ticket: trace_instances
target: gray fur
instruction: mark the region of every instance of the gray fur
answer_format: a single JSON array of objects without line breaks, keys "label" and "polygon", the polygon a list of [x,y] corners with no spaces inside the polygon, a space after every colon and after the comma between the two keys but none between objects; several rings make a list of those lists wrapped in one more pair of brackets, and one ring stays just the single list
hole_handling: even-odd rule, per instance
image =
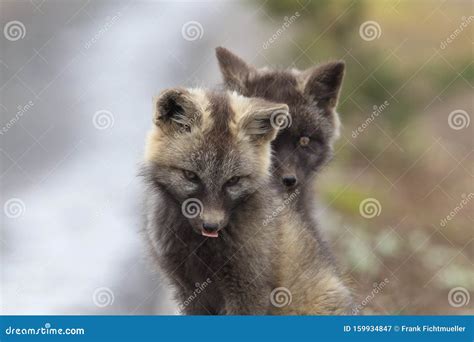
[{"label": "gray fur", "polygon": [[[288,261],[295,264],[293,276],[299,280],[303,274],[312,274],[308,279],[303,279],[296,286],[296,292],[301,293],[296,306],[286,313],[307,314],[324,314],[349,313],[352,303],[351,296],[338,270],[330,249],[320,235],[318,225],[312,214],[314,199],[312,184],[314,177],[320,169],[332,156],[332,145],[338,134],[339,122],[335,110],[344,72],[344,63],[339,61],[321,65],[304,72],[272,70],[258,70],[224,48],[218,47],[216,53],[226,88],[236,91],[243,95],[288,104],[292,120],[291,126],[282,129],[272,144],[274,153],[272,174],[274,187],[283,199],[297,191],[300,195],[288,205],[287,211],[284,215],[293,217],[298,234],[296,238],[292,237],[292,241],[301,252],[293,251],[293,260]],[[335,289],[328,287],[324,294],[324,285],[317,289],[320,279],[326,279],[327,274],[333,274],[333,279],[340,279],[341,285]],[[297,180],[296,185],[286,186],[282,183],[283,177],[294,176]],[[305,144],[300,144],[303,137]],[[285,223],[284,216],[281,222]]]},{"label": "gray fur", "polygon": [[[294,186],[287,188],[282,183],[282,178],[286,176],[296,177],[297,181],[296,185],[303,191],[311,187],[311,182],[317,172],[332,156],[332,145],[338,133],[338,118],[335,109],[344,72],[344,65],[342,61],[330,62],[310,69],[304,72],[276,70],[258,70],[254,67],[249,65],[225,48],[220,47],[215,50],[226,88],[234,90],[247,97],[255,97],[275,102],[288,104],[292,121],[292,125],[280,131],[277,137],[272,143],[275,157],[273,162],[274,168],[273,173],[276,185],[282,187],[282,191],[294,191]],[[299,142],[301,137],[309,137],[309,145],[301,146]]]},{"label": "gray fur", "polygon": [[[170,117],[168,123],[159,122],[160,153],[145,162],[142,172],[148,186],[146,197],[146,236],[156,260],[171,282],[176,291],[176,296],[184,313],[189,314],[266,314],[269,309],[269,294],[276,283],[273,261],[276,254],[278,231],[276,224],[262,225],[264,220],[278,204],[279,199],[270,184],[269,172],[260,170],[260,153],[262,148],[268,148],[277,131],[261,116],[262,101],[257,101],[259,110],[254,116],[263,127],[259,132],[248,132],[249,140],[240,141],[231,127],[232,123],[239,123],[240,117],[229,106],[227,93],[209,93],[205,94],[210,104],[209,108],[213,124],[205,129],[201,128],[203,117],[186,130],[175,130],[161,125],[175,125],[172,116],[177,114],[181,119],[189,113],[180,109]],[[201,235],[201,226],[206,219],[220,212],[219,238],[209,238]],[[198,217],[188,218],[183,215],[182,204],[189,198],[196,198],[203,203],[202,213]],[[186,299],[194,292],[197,283],[202,283],[209,278],[210,283],[195,300],[186,303]],[[183,176],[182,169],[194,172],[199,176],[199,183],[193,183]],[[241,176],[240,182],[228,188],[225,183],[235,175]],[[253,116],[245,116],[246,125],[251,124]],[[156,103],[163,105],[166,100],[160,97]],[[198,104],[187,108],[199,108]],[[191,109],[191,115],[197,114]],[[274,135],[267,135],[273,130]],[[168,97],[169,91],[163,94]]]}]

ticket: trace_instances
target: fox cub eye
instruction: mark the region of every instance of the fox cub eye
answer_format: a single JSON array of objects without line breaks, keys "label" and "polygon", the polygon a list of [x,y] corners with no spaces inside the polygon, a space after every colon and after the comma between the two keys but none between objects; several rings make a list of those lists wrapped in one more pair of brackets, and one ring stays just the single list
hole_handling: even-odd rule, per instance
[{"label": "fox cub eye", "polygon": [[183,170],[183,174],[186,179],[190,181],[195,182],[199,181],[199,178],[196,173],[187,170]]},{"label": "fox cub eye", "polygon": [[310,138],[308,137],[304,136],[300,138],[299,143],[302,146],[308,146],[309,142],[310,142]]},{"label": "fox cub eye", "polygon": [[237,184],[240,180],[240,177],[236,176],[235,176],[231,178],[226,182],[226,186],[233,186]]}]

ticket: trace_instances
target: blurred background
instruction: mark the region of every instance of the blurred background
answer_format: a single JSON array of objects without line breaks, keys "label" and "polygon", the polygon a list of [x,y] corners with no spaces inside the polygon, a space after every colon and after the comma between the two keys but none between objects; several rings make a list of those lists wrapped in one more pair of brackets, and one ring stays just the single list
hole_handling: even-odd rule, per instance
[{"label": "blurred background", "polygon": [[177,312],[166,283],[150,264],[140,235],[142,186],[137,174],[146,132],[151,124],[151,97],[165,87],[215,85],[221,81],[214,55],[214,48],[222,44],[258,67],[305,68],[332,59],[344,59],[348,67],[338,107],[343,126],[333,162],[319,175],[314,190],[320,201],[315,212],[339,262],[346,271],[356,294],[356,312],[362,314],[473,314],[474,268],[474,235],[473,130],[472,126],[474,72],[473,59],[474,5],[472,1],[304,1],[203,2],[4,0],[0,1],[0,93],[1,233],[0,237],[1,279],[0,305],[2,314],[172,314]]}]

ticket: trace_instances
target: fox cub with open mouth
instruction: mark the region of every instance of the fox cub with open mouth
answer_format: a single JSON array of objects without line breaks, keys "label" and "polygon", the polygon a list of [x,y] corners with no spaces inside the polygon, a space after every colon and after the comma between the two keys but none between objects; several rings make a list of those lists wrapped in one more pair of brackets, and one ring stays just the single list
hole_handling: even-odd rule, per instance
[{"label": "fox cub with open mouth", "polygon": [[[279,128],[272,123],[273,113],[288,113],[288,106],[245,97],[232,93],[179,88],[164,91],[155,100],[154,124],[146,141],[144,175],[147,183],[146,210],[146,234],[154,256],[174,287],[182,311],[187,314],[319,314],[344,313],[347,308],[347,290],[327,258],[324,245],[306,251],[301,242],[298,225],[306,224],[290,214],[273,217],[272,212],[283,204],[271,182],[271,141],[275,139]],[[283,308],[272,297],[276,289],[282,287],[289,291],[292,298]],[[203,282],[207,286],[196,296],[191,296]]]}]

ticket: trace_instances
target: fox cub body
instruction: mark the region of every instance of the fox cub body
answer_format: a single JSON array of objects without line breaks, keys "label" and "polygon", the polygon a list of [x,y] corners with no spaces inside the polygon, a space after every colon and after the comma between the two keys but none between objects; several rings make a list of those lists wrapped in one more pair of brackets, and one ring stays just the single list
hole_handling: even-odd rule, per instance
[{"label": "fox cub body", "polygon": [[[155,101],[156,111],[154,118],[155,123],[147,139],[145,156],[146,162],[144,173],[148,184],[147,205],[147,235],[157,260],[173,284],[182,310],[188,314],[263,314],[269,312],[269,295],[276,281],[273,262],[277,251],[278,230],[275,222],[263,226],[264,220],[278,204],[278,198],[270,186],[270,173],[271,143],[278,130],[269,123],[272,112],[288,110],[286,105],[278,105],[260,100],[252,100],[233,94],[205,91],[197,89],[172,89],[162,93]],[[205,290],[194,300],[187,300],[201,283],[207,283]]]},{"label": "fox cub body", "polygon": [[[286,208],[271,181],[271,141],[276,137],[278,129],[271,121],[273,113],[288,113],[288,106],[243,97],[234,93],[210,92],[197,89],[172,89],[164,92],[155,100],[154,124],[146,142],[144,174],[148,186],[146,204],[146,235],[154,256],[174,287],[182,311],[187,314],[320,314],[343,313],[347,305],[347,291],[337,275],[323,245],[313,241],[311,230],[305,228],[303,236],[300,229],[306,225],[302,218],[288,211],[287,215],[272,215],[276,208]],[[282,287],[291,293],[291,300],[283,307],[273,298],[274,290]],[[193,296],[197,288],[201,289],[198,296]]]},{"label": "fox cub body", "polygon": [[285,212],[279,215],[285,217],[282,221],[283,232],[280,241],[280,247],[287,261],[282,263],[282,277],[288,277],[289,287],[293,293],[293,305],[282,307],[279,312],[302,314],[326,314],[349,313],[352,301],[350,293],[338,272],[330,250],[320,236],[318,225],[313,214],[314,192],[312,185],[314,177],[321,168],[332,156],[333,144],[339,135],[339,117],[335,110],[344,72],[344,63],[340,61],[323,64],[304,71],[293,70],[287,71],[254,68],[225,48],[220,47],[215,50],[226,88],[237,92],[245,96],[287,104],[289,108],[289,117],[280,116],[282,124],[279,133],[272,143],[273,153],[272,168],[273,184],[282,198],[286,199]]}]

